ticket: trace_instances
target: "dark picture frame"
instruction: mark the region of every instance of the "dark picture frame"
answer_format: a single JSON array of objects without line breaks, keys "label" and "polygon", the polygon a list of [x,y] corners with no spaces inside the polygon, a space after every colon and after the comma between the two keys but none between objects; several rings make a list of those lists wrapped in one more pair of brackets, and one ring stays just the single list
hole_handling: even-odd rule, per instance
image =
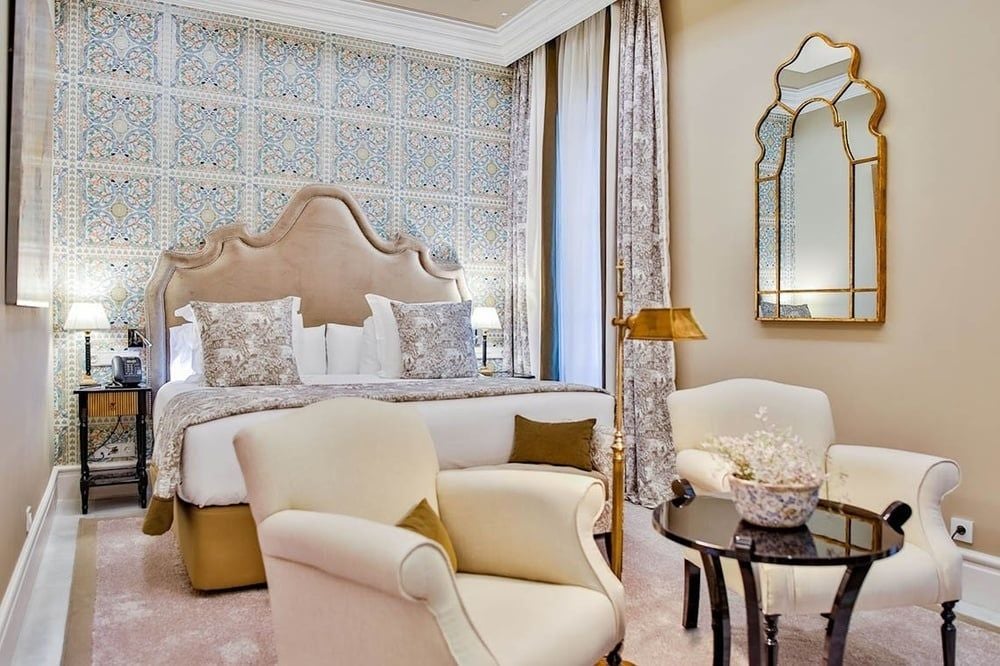
[{"label": "dark picture frame", "polygon": [[6,193],[5,302],[10,306],[49,307],[51,300],[51,271],[50,267],[53,128],[56,59],[53,9],[50,0],[8,0],[6,128],[7,132]]}]

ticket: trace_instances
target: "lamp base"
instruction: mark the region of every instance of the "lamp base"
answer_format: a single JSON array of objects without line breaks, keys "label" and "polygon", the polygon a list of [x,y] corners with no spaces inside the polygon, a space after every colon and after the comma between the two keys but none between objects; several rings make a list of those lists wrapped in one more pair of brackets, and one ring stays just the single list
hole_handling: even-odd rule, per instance
[{"label": "lamp base", "polygon": [[81,378],[79,382],[79,386],[95,386],[99,383],[88,373],[84,373]]},{"label": "lamp base", "polygon": [[483,376],[494,376],[494,370],[489,367],[485,365],[479,369],[479,374]]}]

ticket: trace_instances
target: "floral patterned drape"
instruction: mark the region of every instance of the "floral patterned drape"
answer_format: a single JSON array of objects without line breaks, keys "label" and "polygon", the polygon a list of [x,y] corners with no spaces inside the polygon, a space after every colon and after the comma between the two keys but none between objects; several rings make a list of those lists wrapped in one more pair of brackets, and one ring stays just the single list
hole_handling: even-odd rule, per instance
[{"label": "floral patterned drape", "polygon": [[513,304],[510,317],[512,356],[512,370],[516,373],[531,373],[531,364],[528,325],[527,280],[527,255],[526,242],[528,219],[529,156],[531,129],[531,102],[530,97],[533,55],[529,53],[514,64],[511,118],[511,159],[510,164],[511,180],[509,210],[511,215],[512,249],[511,291]]},{"label": "floral patterned drape", "polygon": [[[669,306],[669,272],[666,165],[666,82],[659,0],[620,0],[620,28],[617,175],[617,251],[625,263],[624,284],[626,314],[647,306]],[[673,343],[632,341],[625,346],[624,421],[626,436],[626,495],[629,500],[650,507],[668,497],[670,483],[675,475],[675,457],[666,398],[676,387]]]}]

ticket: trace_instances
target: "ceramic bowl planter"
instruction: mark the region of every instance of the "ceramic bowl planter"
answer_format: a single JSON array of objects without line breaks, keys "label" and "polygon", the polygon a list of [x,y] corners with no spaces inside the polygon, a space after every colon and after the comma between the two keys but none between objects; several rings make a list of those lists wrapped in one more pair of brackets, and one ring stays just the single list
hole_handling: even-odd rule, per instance
[{"label": "ceramic bowl planter", "polygon": [[737,512],[744,521],[756,526],[772,528],[787,528],[798,527],[806,523],[816,508],[819,497],[819,488],[823,484],[807,485],[769,484],[743,480],[731,475],[728,480]]}]

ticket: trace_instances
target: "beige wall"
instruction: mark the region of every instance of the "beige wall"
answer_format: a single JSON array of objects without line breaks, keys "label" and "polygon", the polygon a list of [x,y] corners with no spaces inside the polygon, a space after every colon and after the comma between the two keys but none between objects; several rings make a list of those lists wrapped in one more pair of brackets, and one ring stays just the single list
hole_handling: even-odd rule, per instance
[{"label": "beige wall", "polygon": [[[49,366],[49,310],[14,307],[0,304],[0,370],[2,377],[0,384],[0,590],[5,589],[25,537],[25,508],[30,505],[35,509],[43,491],[50,468],[49,450],[51,402],[51,386]],[[8,3],[0,3],[0,52],[7,52]],[[6,66],[0,69],[0,90],[6,90]],[[0,294],[2,290],[4,254],[0,252]],[[0,117],[6,117],[5,95],[0,102]],[[6,161],[6,151],[0,151],[0,166]]]},{"label": "beige wall", "polygon": [[[915,450],[956,458],[963,468],[963,485],[946,503],[946,513],[975,519],[975,549],[1000,555],[1000,281],[1000,123],[996,123],[1000,97],[996,74],[1000,45],[994,30],[1000,22],[1000,4],[990,0],[943,2],[936,0],[664,0],[669,62],[671,218],[674,304],[693,306],[710,340],[679,347],[679,386],[692,386],[736,376],[760,377],[815,386],[828,392],[834,405],[839,440]],[[883,89],[889,107],[881,125],[888,138],[888,318],[884,325],[761,324],[753,320],[755,123],[772,98],[772,72],[812,30],[855,43],[862,53],[861,73]]]}]

